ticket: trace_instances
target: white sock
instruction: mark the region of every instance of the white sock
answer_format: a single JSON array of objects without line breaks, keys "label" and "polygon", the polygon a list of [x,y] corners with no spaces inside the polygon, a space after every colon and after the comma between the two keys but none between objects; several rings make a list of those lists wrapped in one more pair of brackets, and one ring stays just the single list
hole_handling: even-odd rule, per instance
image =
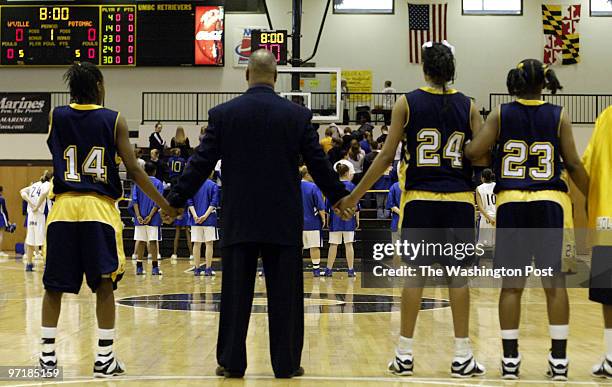
[{"label": "white sock", "polygon": [[455,357],[462,358],[468,358],[472,356],[472,350],[469,338],[465,337],[466,338],[455,338]]},{"label": "white sock", "polygon": [[[57,327],[47,327],[41,326],[41,334],[42,342],[41,347],[41,352],[46,353],[50,353],[55,351],[55,340],[57,331]],[[45,339],[51,339],[54,341],[51,343],[44,343]]]},{"label": "white sock", "polygon": [[512,329],[508,330],[501,330],[501,336],[503,340],[518,340],[519,336],[519,330],[517,329]]},{"label": "white sock", "polygon": [[[112,340],[113,342],[115,335],[115,329],[104,329],[98,328],[98,336],[99,340],[97,352],[99,356],[105,356],[109,355],[112,351],[113,347]],[[103,346],[99,345],[101,340],[109,340],[111,341],[110,345]]]},{"label": "white sock", "polygon": [[567,340],[569,333],[569,326],[567,325],[549,325],[549,330],[551,339],[554,340]]},{"label": "white sock", "polygon": [[612,360],[612,328],[608,329],[604,329],[604,338],[606,346],[606,355],[608,359]]},{"label": "white sock", "polygon": [[411,338],[400,336],[399,339],[396,351],[398,355],[412,355],[413,349],[413,338]]}]

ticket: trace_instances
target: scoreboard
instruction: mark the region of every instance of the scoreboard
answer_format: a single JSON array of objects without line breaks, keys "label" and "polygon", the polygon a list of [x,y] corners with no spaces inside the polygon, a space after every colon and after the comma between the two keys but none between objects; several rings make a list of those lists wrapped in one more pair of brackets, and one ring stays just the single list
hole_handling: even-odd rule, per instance
[{"label": "scoreboard", "polygon": [[265,49],[271,52],[276,58],[277,65],[287,65],[288,41],[287,30],[253,30],[251,34],[251,52],[255,51],[258,49]]},{"label": "scoreboard", "polygon": [[222,6],[205,6],[200,3],[188,2],[113,4],[73,4],[45,2],[35,5],[0,5],[0,66],[65,66],[77,61],[87,61],[103,66],[176,66],[192,65],[224,66],[224,10]]}]

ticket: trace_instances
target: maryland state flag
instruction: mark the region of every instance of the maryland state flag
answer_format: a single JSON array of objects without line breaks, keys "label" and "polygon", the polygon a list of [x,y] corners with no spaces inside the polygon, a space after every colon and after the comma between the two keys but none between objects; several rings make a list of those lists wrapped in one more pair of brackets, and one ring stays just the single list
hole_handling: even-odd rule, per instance
[{"label": "maryland state flag", "polygon": [[545,40],[544,55],[544,63],[550,65],[559,64],[568,65],[580,62],[579,48],[580,48],[578,27],[581,14],[581,5],[546,5],[542,4],[543,27]]}]

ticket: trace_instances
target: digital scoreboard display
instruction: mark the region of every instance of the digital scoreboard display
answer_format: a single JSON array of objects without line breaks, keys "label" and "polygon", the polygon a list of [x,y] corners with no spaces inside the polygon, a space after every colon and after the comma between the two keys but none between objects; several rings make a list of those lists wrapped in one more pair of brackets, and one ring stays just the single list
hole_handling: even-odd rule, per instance
[{"label": "digital scoreboard display", "polygon": [[208,6],[197,3],[173,3],[94,4],[66,4],[52,2],[35,5],[0,5],[0,66],[65,66],[77,61],[87,61],[103,66],[224,66],[224,8],[220,6]]},{"label": "digital scoreboard display", "polygon": [[288,42],[286,30],[253,30],[251,33],[251,52],[260,49],[265,49],[271,52],[275,55],[277,64],[280,65],[287,65]]}]

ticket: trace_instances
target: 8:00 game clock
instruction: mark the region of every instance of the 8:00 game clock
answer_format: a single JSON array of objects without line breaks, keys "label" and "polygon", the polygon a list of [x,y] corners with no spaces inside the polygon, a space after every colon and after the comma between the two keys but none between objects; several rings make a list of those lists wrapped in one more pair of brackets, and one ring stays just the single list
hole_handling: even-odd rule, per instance
[{"label": "8:00 game clock", "polygon": [[251,33],[251,53],[258,49],[265,49],[272,52],[275,56],[278,65],[286,65],[287,63],[288,42],[287,31],[285,30],[253,30]]},{"label": "8:00 game clock", "polygon": [[168,66],[201,65],[224,66],[224,10],[222,6],[204,6],[197,2],[143,3],[126,0],[127,4],[95,3],[84,0],[72,4],[48,2],[32,5],[17,5],[0,0],[0,66],[65,66],[77,61],[86,61],[103,66]]}]

